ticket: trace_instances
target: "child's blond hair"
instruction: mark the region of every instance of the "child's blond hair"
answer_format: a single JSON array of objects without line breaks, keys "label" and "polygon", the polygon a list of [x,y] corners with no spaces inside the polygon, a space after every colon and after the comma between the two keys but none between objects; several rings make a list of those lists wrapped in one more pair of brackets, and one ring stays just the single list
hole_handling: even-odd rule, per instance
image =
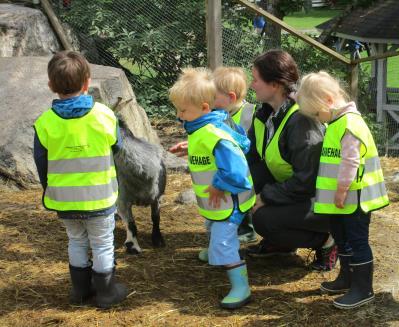
[{"label": "child's blond hair", "polygon": [[237,99],[236,103],[240,103],[246,96],[248,87],[247,82],[247,76],[242,68],[238,67],[219,67],[214,70],[213,74],[215,83],[217,91],[226,94],[233,91],[236,95]]},{"label": "child's blond hair", "polygon": [[302,113],[308,116],[314,117],[317,116],[318,112],[331,110],[331,106],[328,104],[327,99],[332,98],[334,109],[340,109],[336,106],[341,106],[349,100],[349,97],[342,87],[339,81],[326,72],[321,70],[320,72],[307,74],[301,80],[297,95],[297,102]]},{"label": "child's blond hair", "polygon": [[193,104],[197,106],[202,106],[203,102],[209,104],[209,108],[213,108],[216,93],[216,89],[211,71],[207,68],[200,67],[196,68],[187,68],[183,69],[181,74],[178,79],[169,91],[169,100],[176,106],[186,103]]}]

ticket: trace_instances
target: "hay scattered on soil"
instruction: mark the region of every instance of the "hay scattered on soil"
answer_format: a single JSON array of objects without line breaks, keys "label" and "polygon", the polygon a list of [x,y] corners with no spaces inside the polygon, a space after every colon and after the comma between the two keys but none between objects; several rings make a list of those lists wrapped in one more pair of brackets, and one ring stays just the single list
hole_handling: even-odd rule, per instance
[{"label": "hay scattered on soil", "polygon": [[[67,237],[61,223],[54,214],[41,208],[41,190],[3,192],[0,201],[0,326],[233,326],[359,326],[396,325],[399,320],[398,290],[399,263],[397,258],[398,222],[398,199],[397,184],[390,182],[390,176],[399,171],[399,159],[382,159],[393,204],[375,214],[371,228],[371,241],[375,256],[375,281],[376,299],[374,303],[354,311],[346,312],[336,310],[331,306],[332,296],[321,295],[318,289],[320,282],[335,278],[337,271],[321,273],[311,271],[305,266],[310,259],[308,250],[302,249],[297,257],[248,260],[249,276],[254,300],[244,308],[234,311],[226,311],[219,308],[218,303],[230,288],[224,271],[199,262],[196,257],[200,249],[207,244],[202,219],[198,215],[194,205],[179,205],[173,202],[179,192],[189,188],[191,183],[188,175],[174,174],[169,176],[166,194],[162,202],[161,227],[167,244],[166,248],[155,249],[150,245],[151,221],[149,208],[134,208],[139,232],[139,241],[144,251],[139,257],[125,254],[123,244],[126,235],[121,221],[117,221],[115,233],[118,278],[127,284],[131,292],[126,302],[111,310],[103,311],[90,307],[72,306],[68,304],[69,281],[67,249]],[[169,139],[170,145],[177,140]]]}]

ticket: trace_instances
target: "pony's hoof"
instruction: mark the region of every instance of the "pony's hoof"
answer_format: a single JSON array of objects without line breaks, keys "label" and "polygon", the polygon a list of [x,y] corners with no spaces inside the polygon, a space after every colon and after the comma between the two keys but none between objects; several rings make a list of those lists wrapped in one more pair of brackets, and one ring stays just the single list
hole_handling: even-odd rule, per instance
[{"label": "pony's hoof", "polygon": [[157,235],[159,236],[154,236],[152,237],[152,241],[153,247],[159,248],[161,247],[165,247],[165,245],[166,245],[163,237],[161,236],[163,235]]},{"label": "pony's hoof", "polygon": [[138,255],[142,252],[138,250],[134,247],[133,242],[127,242],[126,244],[125,242],[126,252],[127,253],[131,255]]}]

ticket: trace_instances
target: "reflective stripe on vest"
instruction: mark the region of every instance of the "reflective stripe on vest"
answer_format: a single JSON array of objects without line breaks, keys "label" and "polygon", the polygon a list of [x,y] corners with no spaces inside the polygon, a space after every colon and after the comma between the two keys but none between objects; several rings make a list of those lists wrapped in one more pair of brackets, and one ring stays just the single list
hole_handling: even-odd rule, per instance
[{"label": "reflective stripe on vest", "polygon": [[252,122],[252,119],[255,111],[256,105],[246,102],[240,107],[240,108],[232,117],[233,121],[237,124],[244,128],[245,131],[247,132],[251,126]]},{"label": "reflective stripe on vest", "polygon": [[116,118],[112,111],[106,106],[96,103],[88,114],[79,118],[63,119],[50,109],[41,115],[35,123],[35,128],[41,144],[47,149],[48,158],[47,186],[44,194],[43,201],[46,208],[59,211],[94,211],[108,208],[115,204],[118,193],[118,187],[111,147],[117,140],[116,131],[117,125]]},{"label": "reflective stripe on vest", "polygon": [[265,162],[269,170],[273,176],[278,182],[282,182],[290,178],[293,174],[293,170],[292,165],[284,160],[281,155],[279,147],[279,140],[282,132],[286,124],[289,119],[298,109],[298,105],[294,104],[291,108],[288,109],[283,119],[278,127],[269,143],[264,151],[265,134],[266,132],[265,123],[262,123],[259,119],[255,118],[254,125],[255,129],[256,145],[257,151],[260,156]]},{"label": "reflective stripe on vest", "polygon": [[[360,201],[360,206],[364,212],[375,210],[387,205],[389,202],[387,195],[383,176],[377,150],[370,132],[366,124],[359,114],[351,113],[347,113],[339,118],[328,126],[324,140],[320,161],[318,176],[316,182],[316,198],[314,209],[315,213],[338,214],[350,214],[357,210]],[[360,152],[360,163],[356,179],[351,183],[343,210],[338,208],[334,204],[335,195],[338,185],[338,180],[339,166],[341,162],[341,140],[344,135],[347,129],[361,141]]]},{"label": "reflective stripe on vest", "polygon": [[[219,208],[214,208],[209,205],[209,193],[204,192],[212,183],[213,177],[217,170],[216,162],[213,153],[214,148],[221,139],[229,140],[238,147],[233,138],[226,132],[217,128],[213,124],[208,124],[188,136],[188,155],[190,172],[193,184],[193,188],[197,198],[197,202],[200,214],[206,218],[212,220],[225,220],[232,214],[234,207],[233,199],[231,193],[225,192],[227,202],[221,200]],[[238,207],[241,212],[245,212],[249,210],[255,202],[255,194],[253,188],[251,190],[238,194]],[[252,179],[250,175],[248,167],[246,167],[248,178],[252,186]],[[245,155],[240,151],[243,157]]]}]

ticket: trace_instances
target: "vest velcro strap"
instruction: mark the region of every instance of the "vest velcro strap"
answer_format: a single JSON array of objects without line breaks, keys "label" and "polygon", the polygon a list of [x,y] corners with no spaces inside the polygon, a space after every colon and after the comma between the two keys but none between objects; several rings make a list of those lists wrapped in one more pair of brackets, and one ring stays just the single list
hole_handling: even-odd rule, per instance
[{"label": "vest velcro strap", "polygon": [[48,174],[78,173],[108,171],[113,164],[112,155],[102,156],[84,158],[63,159],[59,160],[48,160]]},{"label": "vest velcro strap", "polygon": [[199,197],[197,195],[197,203],[200,208],[208,211],[212,211],[229,210],[233,207],[233,202],[231,196],[226,196],[227,202],[226,202],[222,199],[221,199],[219,208],[213,208],[209,203],[209,198],[205,198]]},{"label": "vest velcro strap", "polygon": [[94,201],[100,200],[111,197],[118,191],[118,186],[116,178],[112,178],[110,183],[101,185],[83,186],[72,186],[56,187],[48,186],[45,192],[45,196],[53,200],[61,202],[71,202]]},{"label": "vest velcro strap", "polygon": [[255,192],[253,188],[252,189],[238,194],[239,203],[243,203],[251,199],[255,194]]},{"label": "vest velcro strap", "polygon": [[[337,178],[339,170],[339,164],[320,162],[318,176],[322,177],[333,178]],[[371,157],[373,158],[366,159],[365,162],[365,171],[368,173],[372,173],[372,172],[380,170],[381,168],[380,162],[378,157]]]}]

